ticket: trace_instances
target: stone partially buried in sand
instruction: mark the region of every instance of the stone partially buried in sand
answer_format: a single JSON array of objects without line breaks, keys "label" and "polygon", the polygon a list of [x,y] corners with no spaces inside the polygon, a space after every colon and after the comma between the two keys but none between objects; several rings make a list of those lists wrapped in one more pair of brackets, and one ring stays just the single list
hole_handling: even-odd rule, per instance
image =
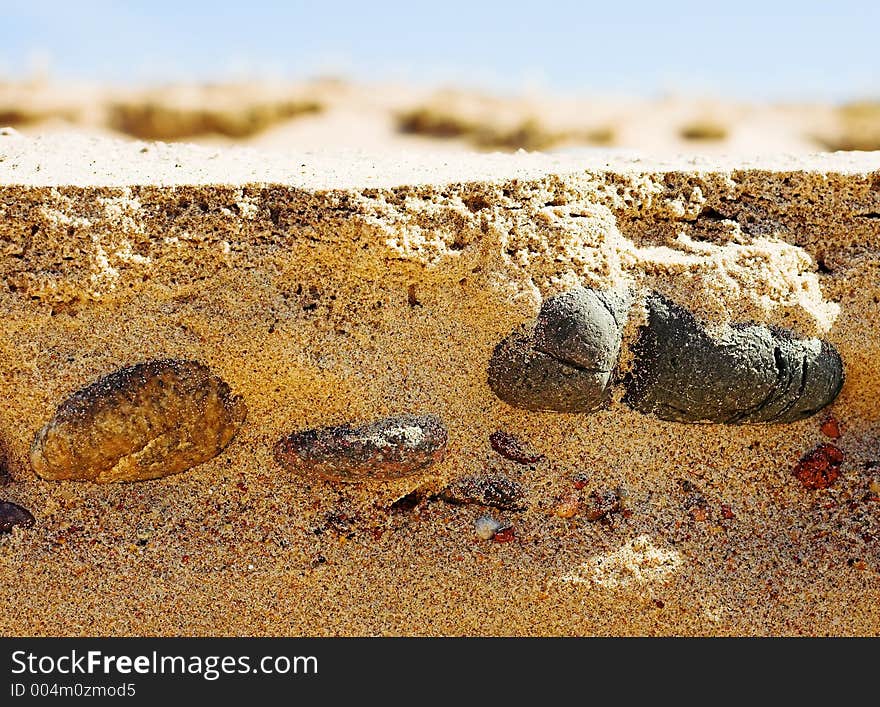
[{"label": "stone partially buried in sand", "polygon": [[351,482],[368,481],[386,481],[413,475],[424,471],[444,456],[448,437],[447,431],[440,418],[434,415],[403,414],[386,418],[363,426],[342,425],[299,431],[281,439],[275,444],[275,458],[284,469],[333,481]]},{"label": "stone partially buried in sand", "polygon": [[832,344],[813,338],[799,338],[790,331],[752,324],[736,324],[725,327],[713,336],[687,309],[656,293],[652,293],[647,300],[648,320],[633,348],[634,359],[624,401],[636,410],[667,420],[682,422],[711,422],[728,424],[793,422],[813,415],[836,399],[844,381],[843,362]]},{"label": "stone partially buried in sand", "polygon": [[456,479],[445,488],[438,496],[443,500],[454,504],[476,504],[495,507],[508,510],[525,509],[525,493],[523,487],[517,482],[502,474],[492,473],[469,475]]},{"label": "stone partially buried in sand", "polygon": [[533,330],[523,327],[514,331],[495,348],[488,369],[488,384],[499,398],[512,406],[535,411],[552,411],[574,413],[591,412],[603,406],[608,398],[608,388],[619,356],[623,329],[627,316],[629,296],[622,292],[605,292],[579,287],[544,300]]},{"label": "stone partially buried in sand", "polygon": [[11,532],[14,527],[30,528],[35,524],[35,517],[26,509],[12,502],[0,501],[0,534]]},{"label": "stone partially buried in sand", "polygon": [[95,482],[138,481],[158,478],[182,472],[215,457],[231,441],[246,417],[247,409],[241,397],[232,394],[228,385],[197,361],[167,359],[141,363],[117,370],[75,393],[60,405],[51,421],[38,432],[32,445],[30,457],[34,471],[44,479],[86,480]]}]

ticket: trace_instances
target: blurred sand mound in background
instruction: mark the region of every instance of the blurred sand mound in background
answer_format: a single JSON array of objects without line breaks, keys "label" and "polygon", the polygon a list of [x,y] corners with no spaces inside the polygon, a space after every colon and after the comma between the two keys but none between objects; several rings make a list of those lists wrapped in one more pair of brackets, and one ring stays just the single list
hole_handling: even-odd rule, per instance
[{"label": "blurred sand mound in background", "polygon": [[244,143],[256,146],[311,149],[334,148],[512,151],[557,151],[596,146],[622,148],[658,153],[694,152],[709,153],[812,152],[820,150],[880,150],[880,102],[864,101],[841,105],[748,103],[722,99],[670,96],[650,99],[539,94],[505,96],[458,89],[434,89],[392,84],[363,85],[327,78],[298,83],[175,84],[125,88],[88,84],[65,84],[48,81],[0,82],[0,123],[30,135],[72,131],[163,141],[185,141],[210,144]]}]

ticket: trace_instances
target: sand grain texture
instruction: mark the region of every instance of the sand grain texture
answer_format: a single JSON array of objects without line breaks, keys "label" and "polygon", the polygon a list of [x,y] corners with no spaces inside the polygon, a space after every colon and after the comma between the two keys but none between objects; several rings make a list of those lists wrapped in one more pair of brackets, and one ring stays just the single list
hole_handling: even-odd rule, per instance
[{"label": "sand grain texture", "polygon": [[[37,524],[0,537],[0,633],[140,635],[703,634],[880,634],[880,429],[877,402],[880,391],[880,154],[861,154],[751,160],[690,158],[664,162],[611,154],[430,157],[288,154],[68,139],[32,140],[9,133],[0,137],[0,429],[12,478],[2,497],[32,511]],[[492,349],[515,328],[534,321],[545,298],[578,285],[634,292],[618,374],[625,375],[649,289],[690,308],[708,328],[746,321],[780,326],[833,343],[846,365],[846,384],[830,410],[792,424],[731,426],[666,422],[627,409],[616,385],[608,407],[589,415],[526,411],[503,404],[486,384]],[[40,480],[28,466],[30,440],[67,395],[126,365],[164,358],[200,361],[246,402],[248,417],[223,453],[184,473],[153,481],[117,484]],[[387,482],[336,484],[286,472],[272,458],[273,443],[293,430],[366,423],[408,411],[439,415],[449,431],[446,455],[425,474]],[[501,473],[523,489],[522,510],[487,510],[511,530],[500,543],[476,537],[474,521],[488,511],[480,505],[443,502],[440,492],[456,478]],[[829,413],[840,423],[841,475],[826,489],[807,490],[791,473],[800,458],[823,441],[822,424]],[[515,436],[538,460],[524,464],[496,453],[489,439],[498,429]],[[617,498],[609,512],[592,513],[591,498]]]}]

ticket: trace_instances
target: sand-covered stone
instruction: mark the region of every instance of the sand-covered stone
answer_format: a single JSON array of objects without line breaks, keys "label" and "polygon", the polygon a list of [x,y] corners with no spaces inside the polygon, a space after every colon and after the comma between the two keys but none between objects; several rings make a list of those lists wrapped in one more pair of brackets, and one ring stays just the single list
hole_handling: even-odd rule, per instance
[{"label": "sand-covered stone", "polygon": [[447,502],[457,504],[476,504],[495,507],[503,509],[520,509],[525,507],[525,491],[520,483],[501,473],[485,473],[465,476],[457,479],[441,491],[439,497]]},{"label": "sand-covered stone", "polygon": [[616,367],[620,350],[623,327],[626,323],[630,297],[626,292],[602,291],[581,287],[577,287],[545,300],[539,312],[534,331],[534,346],[538,350],[573,366],[607,375]]},{"label": "sand-covered stone", "polygon": [[668,420],[683,422],[712,422],[729,424],[793,422],[811,416],[834,401],[844,383],[843,361],[833,345],[815,338],[802,338],[785,329],[752,324],[731,324],[711,333],[687,309],[653,292],[647,300],[648,320],[634,346],[634,360],[625,399],[634,409]]},{"label": "sand-covered stone", "polygon": [[328,480],[346,482],[387,481],[425,472],[445,455],[448,433],[441,419],[435,415],[401,414],[360,426],[350,424],[298,431],[279,440],[275,446],[275,458],[282,467],[295,472]]},{"label": "sand-covered stone", "polygon": [[512,406],[534,411],[550,411],[570,413],[589,413],[601,407],[607,402],[607,387],[611,371],[585,370],[535,349],[533,336],[530,331],[520,330],[508,336],[495,348],[488,370],[488,384],[497,397]]},{"label": "sand-covered stone", "polygon": [[526,327],[514,331],[495,348],[488,370],[488,383],[498,397],[513,406],[537,411],[544,410],[575,413],[591,412],[603,406],[607,400],[609,384],[620,352],[623,327],[626,321],[629,298],[625,292],[606,292],[578,287],[549,298],[543,302],[532,332]]},{"label": "sand-covered stone", "polygon": [[59,405],[55,415],[37,434],[32,445],[30,456],[33,469],[41,478],[83,480],[101,483],[119,481],[142,481],[179,473],[211,459],[222,451],[231,440],[246,417],[247,409],[241,397],[234,395],[227,384],[198,361],[168,359],[141,363],[120,369],[76,392]]}]

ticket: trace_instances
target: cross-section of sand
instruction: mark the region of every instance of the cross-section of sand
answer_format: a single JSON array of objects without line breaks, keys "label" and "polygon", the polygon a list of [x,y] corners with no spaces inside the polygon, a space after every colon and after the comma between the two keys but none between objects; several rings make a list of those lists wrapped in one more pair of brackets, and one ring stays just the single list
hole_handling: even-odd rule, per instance
[{"label": "cross-section of sand", "polygon": [[[37,525],[0,538],[1,634],[877,634],[880,630],[880,428],[877,401],[880,390],[880,155],[859,154],[749,160],[685,158],[666,162],[599,152],[573,156],[392,156],[288,154],[68,139],[31,140],[9,132],[0,136],[0,431],[8,450],[13,480],[0,495],[33,511]],[[516,326],[533,319],[544,297],[574,286],[630,285],[637,298],[657,289],[713,324],[756,320],[832,341],[845,361],[847,381],[832,409],[793,425],[726,426],[670,424],[632,412],[615,396],[609,408],[589,415],[521,411],[499,402],[485,383],[492,348]],[[107,485],[39,480],[27,464],[34,435],[67,395],[121,366],[164,357],[200,360],[228,382],[249,408],[248,420],[223,454],[185,473],[156,481]],[[449,430],[448,454],[425,475],[392,482],[342,485],[293,475],[275,465],[271,445],[293,430],[407,413],[439,414]],[[447,503],[432,495],[457,476],[502,472],[525,488],[527,509],[511,511]],[[842,423],[843,475],[827,490],[807,491],[790,472],[800,456],[825,440],[819,426],[829,413]],[[493,452],[488,437],[498,429],[514,434],[545,457],[522,466]],[[514,527],[514,540],[500,544],[476,537],[473,520],[487,512]],[[625,505],[603,522],[589,520],[590,493],[620,488]],[[643,319],[638,305],[625,332],[625,353]],[[567,518],[553,511],[562,500],[578,510]]]}]

